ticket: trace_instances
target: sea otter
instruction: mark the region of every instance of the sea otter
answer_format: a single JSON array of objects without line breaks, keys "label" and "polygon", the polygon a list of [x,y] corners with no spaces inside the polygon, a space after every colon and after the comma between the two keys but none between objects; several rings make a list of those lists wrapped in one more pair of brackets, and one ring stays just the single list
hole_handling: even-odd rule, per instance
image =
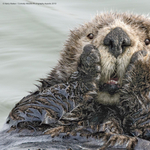
[{"label": "sea otter", "polygon": [[61,57],[58,63],[54,68],[46,79],[40,79],[41,86],[38,86],[38,90],[25,97],[13,108],[8,117],[6,122],[9,126],[8,132],[15,132],[32,135],[33,134],[50,134],[52,137],[57,136],[62,136],[62,138],[76,137],[78,140],[79,137],[86,137],[88,141],[98,140],[100,149],[116,146],[122,148],[133,149],[138,142],[137,136],[142,139],[150,140],[150,84],[150,19],[144,16],[125,13],[103,13],[98,15],[91,21],[71,31],[70,37],[66,42],[64,49],[61,53]]}]

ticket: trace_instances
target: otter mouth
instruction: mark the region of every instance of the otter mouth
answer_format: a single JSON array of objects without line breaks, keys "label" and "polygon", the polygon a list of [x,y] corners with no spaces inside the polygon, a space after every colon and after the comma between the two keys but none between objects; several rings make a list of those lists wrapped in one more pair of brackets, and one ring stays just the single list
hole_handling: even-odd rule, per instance
[{"label": "otter mouth", "polygon": [[119,78],[115,75],[113,75],[109,78],[111,79],[109,80],[105,83],[101,85],[100,85],[99,89],[100,87],[100,91],[108,92],[111,96],[112,95],[116,93],[117,93],[120,88],[119,81],[118,83]]}]

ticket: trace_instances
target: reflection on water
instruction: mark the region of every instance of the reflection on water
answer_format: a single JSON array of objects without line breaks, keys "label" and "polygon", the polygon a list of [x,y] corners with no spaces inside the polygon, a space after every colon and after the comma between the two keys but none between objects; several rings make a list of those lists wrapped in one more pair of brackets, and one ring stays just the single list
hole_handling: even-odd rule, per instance
[{"label": "reflection on water", "polygon": [[[110,0],[81,0],[74,1],[64,0],[51,0],[57,4],[52,5],[34,5],[24,5],[20,3],[33,2],[26,0],[20,0],[18,5],[18,0],[13,0],[14,5],[9,4],[3,4],[7,1],[3,0],[0,0],[0,57],[0,121],[0,128],[3,125],[8,114],[11,109],[22,97],[27,95],[28,91],[32,91],[37,88],[33,84],[38,84],[37,79],[47,76],[45,75],[50,72],[51,68],[56,65],[57,61],[59,58],[59,53],[63,48],[63,44],[67,38],[70,29],[72,29],[79,24],[81,24],[90,19],[98,12],[110,10],[118,10],[122,12],[126,11],[138,13],[149,13],[149,9],[148,0],[138,1],[140,0],[128,0],[124,1],[116,0],[115,3]],[[49,3],[49,0],[44,0],[43,3]],[[41,2],[40,0],[35,0],[36,3]]]}]

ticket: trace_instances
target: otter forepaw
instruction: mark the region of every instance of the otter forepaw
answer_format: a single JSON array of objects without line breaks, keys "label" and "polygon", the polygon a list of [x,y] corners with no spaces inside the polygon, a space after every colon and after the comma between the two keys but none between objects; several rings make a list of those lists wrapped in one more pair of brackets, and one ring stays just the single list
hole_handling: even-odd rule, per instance
[{"label": "otter forepaw", "polygon": [[130,61],[130,63],[134,63],[138,61],[139,60],[143,60],[144,58],[148,53],[146,50],[140,50],[142,51],[135,52],[132,57]]},{"label": "otter forepaw", "polygon": [[146,61],[146,60],[149,56],[147,50],[141,50],[139,51],[134,53],[132,57],[131,58],[130,63],[127,68],[127,71],[129,71],[133,69],[134,68],[134,64],[135,66],[139,61],[143,61],[141,62],[145,61]]},{"label": "otter forepaw", "polygon": [[146,50],[142,50],[134,53],[126,70],[122,84],[122,87],[120,91],[121,92],[120,97],[120,103],[123,107],[123,108],[127,109],[127,113],[138,111],[140,108],[145,109],[146,107],[149,103],[150,97],[149,98],[150,84],[150,57],[149,52]]},{"label": "otter forepaw", "polygon": [[[148,51],[146,50],[140,50],[142,51],[135,52],[131,58],[129,65],[127,67],[126,72],[124,78],[126,80],[123,80],[123,85],[127,83],[130,83],[131,85],[127,87],[130,87],[133,89],[136,87],[136,88],[144,87],[143,85],[144,82],[146,86],[145,87],[147,87],[147,83],[149,83],[150,78],[149,80],[150,74],[149,76],[150,66],[150,56]],[[139,89],[135,90],[137,91]],[[132,87],[130,86],[134,86]]]},{"label": "otter forepaw", "polygon": [[80,61],[78,66],[78,70],[84,74],[88,76],[97,76],[97,73],[100,73],[101,68],[100,67],[100,54],[97,48],[90,44],[89,44],[87,45],[83,48],[83,52],[80,57]]}]

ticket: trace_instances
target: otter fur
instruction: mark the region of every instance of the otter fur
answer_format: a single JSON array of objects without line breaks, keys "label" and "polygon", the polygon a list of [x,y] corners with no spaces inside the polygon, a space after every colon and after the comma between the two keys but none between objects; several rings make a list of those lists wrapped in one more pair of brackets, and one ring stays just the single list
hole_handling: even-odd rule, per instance
[{"label": "otter fur", "polygon": [[117,147],[129,149],[135,148],[139,138],[143,139],[150,140],[150,19],[144,16],[125,13],[103,13],[98,15],[91,21],[86,23],[71,31],[71,33],[61,53],[61,57],[58,63],[54,68],[46,79],[41,79],[40,82],[42,83],[38,90],[25,97],[13,108],[8,117],[7,122],[10,128],[7,132],[24,132],[31,135],[36,132],[38,134],[49,134],[52,136],[59,136],[63,133],[63,138],[75,136],[75,137],[79,135],[87,138],[91,137],[91,141],[95,139],[99,140],[99,148],[102,149],[109,147]]}]

